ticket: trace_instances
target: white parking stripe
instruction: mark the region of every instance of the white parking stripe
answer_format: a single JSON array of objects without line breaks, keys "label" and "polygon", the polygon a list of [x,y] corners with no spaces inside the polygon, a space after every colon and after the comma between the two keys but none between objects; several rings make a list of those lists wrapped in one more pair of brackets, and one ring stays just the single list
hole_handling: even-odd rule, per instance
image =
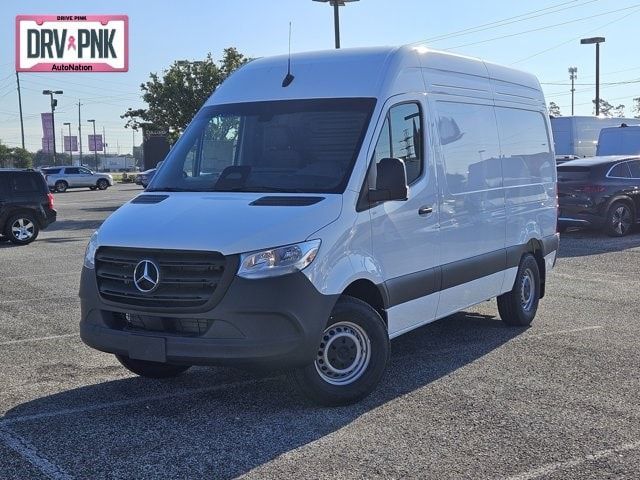
[{"label": "white parking stripe", "polygon": [[55,480],[70,480],[74,478],[67,473],[60,467],[56,465],[48,459],[40,454],[35,447],[28,441],[11,430],[6,428],[0,428],[0,442],[20,455],[23,459],[27,461],[36,468],[43,474],[49,478]]},{"label": "white parking stripe", "polygon": [[72,296],[66,296],[46,297],[34,298],[20,299],[4,300],[0,300],[0,304],[17,303],[36,302],[52,300],[67,299],[74,299],[79,300],[79,298],[76,294]]},{"label": "white parking stripe", "polygon": [[73,334],[52,335],[50,336],[21,339],[8,341],[0,342],[0,346],[12,345],[17,344],[25,343],[42,341],[58,339],[66,338],[75,337],[79,335],[78,333],[71,333]]},{"label": "white parking stripe", "polygon": [[527,335],[519,338],[525,340],[529,338],[538,338],[548,336],[565,334],[572,333],[587,331],[592,330],[596,330],[604,328],[603,326],[595,325],[593,326],[589,326],[572,329],[561,330],[557,331],[549,332],[545,332],[537,334]]},{"label": "white parking stripe", "polygon": [[507,478],[506,480],[533,480],[553,473],[562,470],[580,465],[587,462],[596,461],[626,452],[640,448],[640,441],[621,445],[610,449],[603,450],[581,457],[575,457],[569,460],[551,463],[542,466]]},{"label": "white parking stripe", "polygon": [[7,425],[39,420],[66,415],[73,415],[105,409],[141,404],[148,402],[154,402],[184,397],[203,393],[207,393],[229,388],[234,388],[260,384],[274,380],[276,376],[259,379],[249,380],[227,383],[209,387],[196,388],[162,395],[153,395],[141,397],[134,397],[116,401],[93,404],[84,407],[64,409],[56,411],[50,411],[29,415],[11,417],[0,419],[0,429]]}]

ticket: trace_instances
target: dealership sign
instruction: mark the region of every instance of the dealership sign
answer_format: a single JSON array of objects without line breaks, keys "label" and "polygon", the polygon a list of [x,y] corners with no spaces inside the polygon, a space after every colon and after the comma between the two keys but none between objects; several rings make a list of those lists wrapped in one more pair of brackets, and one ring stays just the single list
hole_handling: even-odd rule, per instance
[{"label": "dealership sign", "polygon": [[16,70],[36,72],[128,72],[128,17],[124,15],[17,15],[16,20]]}]

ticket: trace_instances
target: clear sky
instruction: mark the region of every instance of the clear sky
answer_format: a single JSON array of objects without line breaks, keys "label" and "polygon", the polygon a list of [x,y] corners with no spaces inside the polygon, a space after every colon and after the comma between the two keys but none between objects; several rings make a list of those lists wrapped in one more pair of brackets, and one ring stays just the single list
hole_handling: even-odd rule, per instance
[{"label": "clear sky", "polygon": [[[177,59],[202,59],[209,51],[218,59],[224,47],[234,46],[251,58],[287,52],[288,21],[293,23],[293,52],[333,48],[333,24],[331,7],[309,0],[82,0],[0,0],[0,141],[13,147],[21,143],[14,69],[14,23],[16,14],[128,14],[130,21],[130,71],[125,73],[21,73],[26,145],[32,152],[39,148],[42,134],[39,113],[48,110],[48,99],[40,93],[43,88],[64,90],[56,115],[57,135],[63,122],[71,122],[73,130],[77,129],[77,101],[83,101],[83,128],[88,127],[86,119],[95,118],[99,131],[104,125],[110,151],[120,146],[120,153],[130,153],[133,139],[120,116],[128,107],[142,107],[139,84],[147,79],[150,72],[160,72]],[[579,38],[586,36],[606,36],[601,52],[601,96],[613,104],[625,104],[630,116],[633,97],[640,97],[640,64],[638,30],[640,22],[640,0],[546,0],[526,1],[500,0],[461,0],[446,2],[431,0],[361,0],[341,8],[342,46],[398,45],[423,40],[434,48],[449,50],[520,68],[535,73],[543,84],[547,99],[560,105],[563,114],[571,114],[567,67],[577,66],[576,114],[592,114],[591,100],[594,95],[594,46],[580,45]]]}]

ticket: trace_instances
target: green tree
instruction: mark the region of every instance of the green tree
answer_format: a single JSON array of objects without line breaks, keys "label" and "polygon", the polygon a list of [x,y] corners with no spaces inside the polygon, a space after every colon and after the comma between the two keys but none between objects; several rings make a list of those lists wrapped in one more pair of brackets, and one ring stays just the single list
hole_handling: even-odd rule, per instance
[{"label": "green tree", "polygon": [[562,116],[560,108],[555,102],[550,102],[549,105],[549,114],[555,117],[559,117]]},{"label": "green tree", "polygon": [[9,163],[11,159],[10,155],[11,151],[8,147],[0,142],[0,168],[5,168],[9,166]]},{"label": "green tree", "polygon": [[224,50],[222,60],[216,63],[210,53],[203,61],[175,61],[161,76],[156,73],[150,73],[150,79],[145,83],[141,84],[142,98],[147,104],[147,108],[137,109],[130,108],[120,117],[127,120],[125,127],[137,130],[142,127],[158,130],[165,130],[169,132],[169,141],[173,142],[177,139],[200,108],[216,88],[235,70],[250,61],[234,48],[230,47]]},{"label": "green tree", "polygon": [[26,150],[22,148],[17,147],[12,150],[10,155],[13,162],[14,168],[31,168],[33,165],[33,154]]},{"label": "green tree", "polygon": [[626,107],[624,104],[620,104],[614,108],[614,116],[618,118],[621,118],[625,117],[625,111]]},{"label": "green tree", "polygon": [[[614,111],[616,108],[611,104],[607,101],[601,98],[599,102],[600,103],[599,114],[604,117],[610,118],[614,116]],[[595,100],[591,100],[594,106],[594,115],[595,113]]]},{"label": "green tree", "polygon": [[633,117],[636,118],[640,118],[640,97],[633,98],[633,100],[635,104],[633,107],[633,112],[637,114]]}]

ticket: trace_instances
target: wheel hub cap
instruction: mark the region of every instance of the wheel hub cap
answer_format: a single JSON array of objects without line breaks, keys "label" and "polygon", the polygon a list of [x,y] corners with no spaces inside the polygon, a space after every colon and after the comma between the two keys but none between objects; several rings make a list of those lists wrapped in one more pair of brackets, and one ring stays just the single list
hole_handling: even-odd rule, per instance
[{"label": "wheel hub cap", "polygon": [[369,337],[361,327],[351,322],[340,322],[328,327],[325,331],[316,357],[315,366],[318,373],[323,380],[334,385],[344,385],[352,383],[363,375],[370,362],[371,349]]},{"label": "wheel hub cap", "polygon": [[11,229],[12,233],[16,239],[22,241],[30,239],[34,233],[34,225],[30,220],[26,219],[17,219],[13,224]]},{"label": "wheel hub cap", "polygon": [[527,269],[524,273],[522,278],[520,291],[521,297],[521,302],[522,306],[525,311],[530,311],[533,305],[535,298],[535,285],[533,279],[533,274],[531,270]]},{"label": "wheel hub cap", "polygon": [[627,208],[621,206],[615,210],[613,217],[613,226],[615,231],[621,234],[625,233],[631,225],[631,215]]}]

